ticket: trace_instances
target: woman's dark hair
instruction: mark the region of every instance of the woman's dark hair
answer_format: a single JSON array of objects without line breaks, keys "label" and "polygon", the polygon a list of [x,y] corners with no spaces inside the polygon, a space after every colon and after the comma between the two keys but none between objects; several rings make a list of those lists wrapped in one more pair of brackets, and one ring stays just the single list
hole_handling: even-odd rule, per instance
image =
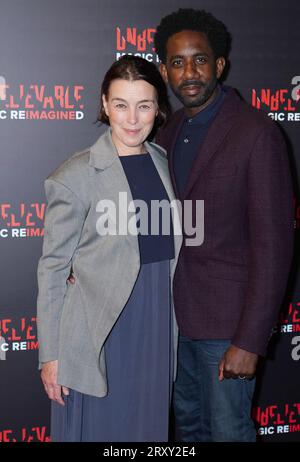
[{"label": "woman's dark hair", "polygon": [[223,22],[222,22],[209,13],[204,10],[188,9],[180,9],[162,18],[154,37],[154,43],[156,51],[161,61],[166,65],[166,47],[168,39],[173,35],[184,30],[190,30],[204,33],[214,53],[215,59],[222,57],[227,58],[230,50],[231,40],[231,36]]},{"label": "woman's dark hair", "polygon": [[130,81],[143,80],[149,83],[156,89],[158,106],[158,115],[157,115],[152,133],[165,123],[170,113],[170,104],[168,98],[167,88],[159,71],[156,65],[140,57],[131,55],[124,55],[117,61],[115,61],[106,73],[101,88],[101,98],[99,114],[97,120],[103,123],[109,124],[109,120],[105,112],[102,100],[103,94],[106,98],[109,92],[109,88],[112,81],[117,79],[121,79]]}]

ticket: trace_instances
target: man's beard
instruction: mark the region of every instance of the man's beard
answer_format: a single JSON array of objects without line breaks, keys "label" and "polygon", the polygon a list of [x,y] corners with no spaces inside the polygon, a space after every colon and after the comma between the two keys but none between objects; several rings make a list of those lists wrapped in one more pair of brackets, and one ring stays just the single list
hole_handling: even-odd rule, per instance
[{"label": "man's beard", "polygon": [[[187,108],[192,108],[201,106],[206,103],[213,93],[217,85],[218,81],[216,75],[208,83],[204,83],[194,80],[185,81],[180,85],[176,88],[171,86],[172,90],[181,103]],[[203,90],[200,94],[192,95],[182,94],[181,91],[185,86],[194,86],[199,87]]]}]

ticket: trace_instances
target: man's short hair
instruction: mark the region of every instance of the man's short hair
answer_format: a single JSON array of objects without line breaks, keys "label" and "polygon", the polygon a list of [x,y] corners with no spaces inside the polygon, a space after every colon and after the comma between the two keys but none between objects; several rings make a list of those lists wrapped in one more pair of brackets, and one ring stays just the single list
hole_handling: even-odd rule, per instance
[{"label": "man's short hair", "polygon": [[163,17],[157,29],[154,39],[155,48],[160,60],[165,64],[167,51],[166,47],[168,39],[173,35],[184,30],[188,30],[201,32],[205,34],[216,58],[222,57],[227,58],[230,48],[231,40],[231,36],[223,22],[222,22],[209,13],[204,10],[188,9],[180,9],[164,17]]}]

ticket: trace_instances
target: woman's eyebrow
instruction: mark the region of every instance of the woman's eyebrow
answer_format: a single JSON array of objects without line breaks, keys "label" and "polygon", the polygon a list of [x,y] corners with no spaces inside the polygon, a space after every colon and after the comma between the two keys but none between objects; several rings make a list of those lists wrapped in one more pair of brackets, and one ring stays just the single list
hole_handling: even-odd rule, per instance
[{"label": "woman's eyebrow", "polygon": [[[155,103],[154,102],[156,101],[152,99],[142,99],[144,100],[139,100],[138,103],[149,102]],[[112,98],[112,101],[119,101],[126,102],[128,101],[122,98],[114,97],[116,98]]]}]

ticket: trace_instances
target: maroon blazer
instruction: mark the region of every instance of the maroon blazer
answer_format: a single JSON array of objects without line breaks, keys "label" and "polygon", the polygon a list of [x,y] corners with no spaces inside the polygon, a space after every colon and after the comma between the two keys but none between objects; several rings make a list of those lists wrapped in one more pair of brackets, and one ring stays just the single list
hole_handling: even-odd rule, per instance
[{"label": "maroon blazer", "polygon": [[[264,112],[256,110],[242,100],[232,88],[225,87],[227,97],[211,125],[191,169],[183,199],[204,200],[204,242],[200,247],[182,246],[174,279],[174,298],[176,315],[181,335],[196,339],[231,339],[232,344],[251,352],[264,355],[284,294],[291,262],[293,245],[293,194],[288,159],[284,140],[278,127]],[[156,142],[167,150],[173,186],[178,198],[173,167],[173,159],[175,143],[184,119],[184,109],[174,114],[166,126],[158,134]]]}]

